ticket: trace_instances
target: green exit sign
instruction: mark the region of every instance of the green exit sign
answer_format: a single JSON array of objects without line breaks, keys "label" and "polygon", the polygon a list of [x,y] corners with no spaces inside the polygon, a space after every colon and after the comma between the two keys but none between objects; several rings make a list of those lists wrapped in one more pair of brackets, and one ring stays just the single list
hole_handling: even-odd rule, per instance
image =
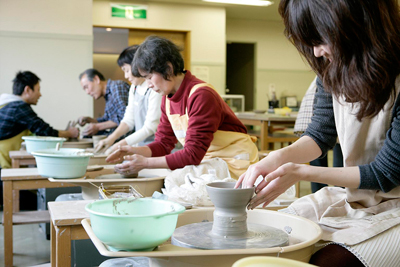
[{"label": "green exit sign", "polygon": [[114,17],[130,19],[146,19],[147,17],[147,6],[141,5],[128,5],[114,4],[110,4],[111,6],[111,16]]}]

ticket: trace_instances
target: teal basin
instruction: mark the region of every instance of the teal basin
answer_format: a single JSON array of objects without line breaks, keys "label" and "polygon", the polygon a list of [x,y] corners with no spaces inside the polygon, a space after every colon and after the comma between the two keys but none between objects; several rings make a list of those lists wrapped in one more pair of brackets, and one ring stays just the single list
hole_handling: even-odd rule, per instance
[{"label": "teal basin", "polygon": [[24,136],[21,138],[25,141],[26,145],[26,149],[28,153],[31,153],[38,150],[48,149],[52,148],[56,148],[57,143],[60,143],[60,147],[62,146],[63,142],[67,140],[66,138],[60,137],[37,136]]},{"label": "teal basin", "polygon": [[180,204],[165,200],[146,198],[132,199],[115,199],[99,200],[87,205],[86,209],[90,214],[91,228],[98,239],[108,246],[110,250],[115,251],[125,250],[126,251],[147,251],[152,250],[169,239],[175,230],[179,213],[185,212],[185,208]]},{"label": "teal basin", "polygon": [[66,148],[62,148],[57,151],[56,149],[49,149],[39,150],[31,153],[35,157],[38,170],[39,174],[45,177],[60,178],[60,179],[77,178],[85,176],[90,157],[94,155],[92,153],[88,153],[83,149]]}]

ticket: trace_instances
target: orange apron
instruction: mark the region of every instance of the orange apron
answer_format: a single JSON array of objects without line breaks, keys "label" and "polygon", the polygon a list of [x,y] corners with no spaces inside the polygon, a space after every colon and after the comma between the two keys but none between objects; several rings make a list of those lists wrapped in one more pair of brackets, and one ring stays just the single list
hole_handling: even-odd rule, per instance
[{"label": "orange apron", "polygon": [[[258,162],[258,149],[254,143],[255,141],[252,137],[247,134],[235,132],[218,130],[214,133],[212,141],[203,160],[219,157],[224,160],[227,164],[232,178],[237,179],[241,174],[245,172],[250,165]],[[178,114],[170,114],[170,102],[167,96],[166,98],[166,114],[177,139],[184,147],[186,134],[188,127],[189,116],[186,107],[186,113],[181,116]],[[212,86],[206,83],[201,83],[194,86],[190,91],[189,98],[199,87],[209,87],[214,89]]]}]

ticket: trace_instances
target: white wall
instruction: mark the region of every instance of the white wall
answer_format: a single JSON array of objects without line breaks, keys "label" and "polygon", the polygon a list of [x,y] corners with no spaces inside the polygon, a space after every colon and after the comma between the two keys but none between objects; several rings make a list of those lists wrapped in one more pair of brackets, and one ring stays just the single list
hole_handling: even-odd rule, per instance
[{"label": "white wall", "polygon": [[93,99],[85,94],[80,85],[78,78],[79,74],[87,68],[92,67],[92,0],[71,0],[67,1],[53,0],[20,0],[16,1],[0,0],[0,93],[12,93],[12,80],[18,70],[29,70],[41,77],[41,91],[42,95],[37,106],[33,107],[40,117],[57,129],[64,129],[69,121],[77,118],[82,115],[93,115]]},{"label": "white wall", "polygon": [[256,74],[254,108],[262,110],[268,108],[268,101],[267,94],[269,94],[269,89],[270,85],[275,86],[278,99],[282,96],[291,96],[296,95],[300,102],[309,85],[315,76],[294,47],[286,38],[283,34],[284,27],[282,22],[278,21],[247,20],[239,19],[227,19],[226,36],[227,42],[232,42],[255,43],[256,51]]},{"label": "white wall", "polygon": [[[120,27],[144,29],[171,30],[182,30],[191,32],[191,70],[196,66],[205,66],[209,67],[209,82],[222,94],[225,87],[225,73],[226,51],[225,28],[226,15],[224,8],[178,4],[148,3],[147,15],[147,19],[143,20],[131,20],[120,18],[112,18],[110,5],[111,1],[93,1],[93,25],[107,27]],[[140,5],[140,1],[134,3]],[[118,1],[118,3],[123,3],[123,1]]]}]

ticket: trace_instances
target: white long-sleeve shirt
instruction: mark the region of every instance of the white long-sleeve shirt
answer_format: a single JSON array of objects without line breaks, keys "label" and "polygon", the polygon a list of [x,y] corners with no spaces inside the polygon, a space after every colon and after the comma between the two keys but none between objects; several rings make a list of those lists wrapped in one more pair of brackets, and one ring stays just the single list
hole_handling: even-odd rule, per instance
[{"label": "white long-sleeve shirt", "polygon": [[[140,142],[144,140],[155,133],[160,120],[161,112],[161,95],[157,93],[151,89],[150,90],[149,102],[148,107],[148,111],[146,115],[144,126],[140,129],[135,129],[135,132],[127,137],[125,139],[128,145],[135,145]],[[135,125],[135,104],[134,106],[135,96],[134,92],[136,86],[132,85],[129,92],[128,105],[127,105],[123,120],[120,122],[124,122],[129,128],[131,131]],[[136,87],[136,94],[144,95],[148,89],[146,81]]]}]

